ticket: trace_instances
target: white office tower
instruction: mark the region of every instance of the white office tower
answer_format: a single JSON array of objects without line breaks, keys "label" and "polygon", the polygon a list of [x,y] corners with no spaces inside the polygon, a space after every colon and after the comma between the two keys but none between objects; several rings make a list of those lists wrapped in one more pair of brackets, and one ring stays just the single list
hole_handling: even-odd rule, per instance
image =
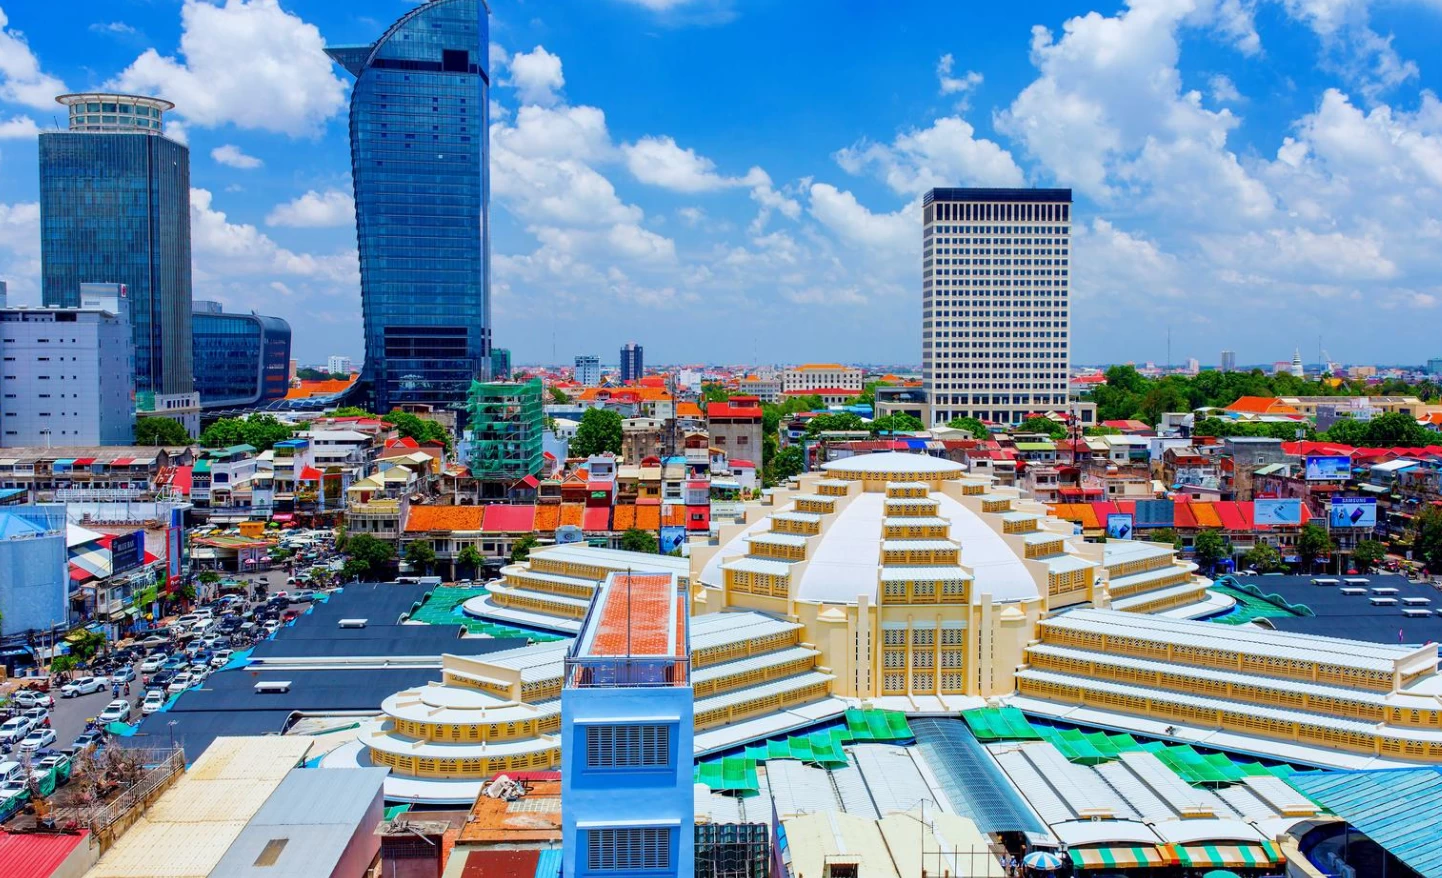
[{"label": "white office tower", "polygon": [[922,287],[923,378],[933,422],[941,425],[956,417],[974,417],[997,423],[1016,424],[1032,413],[1066,410],[1069,364],[1069,260],[1072,194],[1070,189],[946,189],[933,189],[924,196]]}]

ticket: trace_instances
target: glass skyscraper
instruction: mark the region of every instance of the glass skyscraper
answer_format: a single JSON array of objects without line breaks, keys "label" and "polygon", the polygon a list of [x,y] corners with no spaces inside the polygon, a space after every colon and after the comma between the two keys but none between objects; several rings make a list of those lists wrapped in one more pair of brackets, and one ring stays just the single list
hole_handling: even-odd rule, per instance
[{"label": "glass skyscraper", "polygon": [[445,408],[463,408],[472,379],[488,376],[490,364],[488,113],[488,11],[482,0],[429,0],[402,16],[373,45],[329,47],[328,54],[356,77],[350,109],[350,132],[366,356],[362,379],[372,408],[383,413],[398,405],[420,403]]},{"label": "glass skyscraper", "polygon": [[163,113],[174,105],[149,97],[96,93],[62,95],[56,99],[69,108],[69,131],[40,133],[39,143],[42,271],[42,295],[45,306],[79,307],[81,283],[121,283],[128,289],[135,344],[136,391],[178,395],[192,391],[190,199],[188,147],[163,136]]},{"label": "glass skyscraper", "polygon": [[288,322],[280,318],[249,314],[225,313],[218,302],[198,301],[194,303],[192,327],[195,390],[200,394],[202,408],[209,409],[257,405],[285,397],[289,389],[289,363],[292,333]]}]

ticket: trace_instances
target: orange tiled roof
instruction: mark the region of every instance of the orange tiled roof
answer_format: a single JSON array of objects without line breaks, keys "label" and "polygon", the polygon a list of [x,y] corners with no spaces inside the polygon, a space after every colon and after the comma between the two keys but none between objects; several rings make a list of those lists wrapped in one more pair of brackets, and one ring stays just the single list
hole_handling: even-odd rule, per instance
[{"label": "orange tiled roof", "polygon": [[677,654],[686,648],[679,641],[685,629],[683,621],[671,605],[676,598],[671,575],[647,574],[624,574],[613,578],[595,623],[595,629],[586,654],[592,656],[619,656],[623,655],[668,656]]},{"label": "orange tiled roof", "polygon": [[583,522],[584,505],[576,503],[567,503],[561,505],[560,521],[560,526],[572,526],[581,527]]},{"label": "orange tiled roof", "polygon": [[1190,506],[1199,527],[1222,528],[1222,520],[1211,502],[1194,502]]},{"label": "orange tiled roof", "polygon": [[621,504],[614,507],[613,518],[613,526],[615,530],[620,531],[628,530],[636,526],[637,508],[634,504]]},{"label": "orange tiled roof", "polygon": [[698,404],[694,402],[681,402],[676,405],[676,416],[686,418],[702,418],[703,414]]},{"label": "orange tiled roof", "polygon": [[410,507],[405,526],[405,533],[419,533],[449,531],[480,531],[484,507],[478,506],[429,506],[419,505]]},{"label": "orange tiled roof", "polygon": [[1240,413],[1282,415],[1292,415],[1299,414],[1298,410],[1281,402],[1280,398],[1270,397],[1243,396],[1225,408],[1228,411]]},{"label": "orange tiled roof", "polygon": [[301,381],[299,387],[293,388],[287,392],[286,399],[303,399],[319,395],[329,395],[341,392],[347,389],[357,380],[358,376],[353,376],[349,379],[342,379],[307,381]]},{"label": "orange tiled roof", "polygon": [[[660,507],[655,505],[639,505],[635,508],[635,528],[647,531],[656,531],[660,526]],[[615,530],[623,530],[619,526]]]},{"label": "orange tiled roof", "polygon": [[681,527],[686,526],[686,508],[678,504],[673,504],[666,507],[666,514],[662,526]]},{"label": "orange tiled roof", "polygon": [[534,526],[537,531],[553,531],[559,526],[561,517],[561,507],[556,504],[543,504],[538,506]]}]

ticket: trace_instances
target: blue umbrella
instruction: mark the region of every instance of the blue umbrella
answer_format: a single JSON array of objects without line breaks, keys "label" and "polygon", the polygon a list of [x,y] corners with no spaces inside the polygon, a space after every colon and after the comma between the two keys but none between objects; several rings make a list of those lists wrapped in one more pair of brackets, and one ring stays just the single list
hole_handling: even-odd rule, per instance
[{"label": "blue umbrella", "polygon": [[1044,871],[1051,871],[1059,869],[1063,866],[1063,861],[1060,856],[1053,852],[1047,851],[1033,851],[1023,858],[1023,865],[1029,868]]}]

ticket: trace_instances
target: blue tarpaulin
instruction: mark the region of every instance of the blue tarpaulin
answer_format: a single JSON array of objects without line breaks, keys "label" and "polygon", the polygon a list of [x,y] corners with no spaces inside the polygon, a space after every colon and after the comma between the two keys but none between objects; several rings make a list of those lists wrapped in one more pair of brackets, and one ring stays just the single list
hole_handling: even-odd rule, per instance
[{"label": "blue tarpaulin", "polygon": [[1288,781],[1296,788],[1350,824],[1425,878],[1442,878],[1442,844],[1438,844],[1438,826],[1442,824],[1442,772],[1434,768],[1364,771],[1306,772],[1293,775]]}]

